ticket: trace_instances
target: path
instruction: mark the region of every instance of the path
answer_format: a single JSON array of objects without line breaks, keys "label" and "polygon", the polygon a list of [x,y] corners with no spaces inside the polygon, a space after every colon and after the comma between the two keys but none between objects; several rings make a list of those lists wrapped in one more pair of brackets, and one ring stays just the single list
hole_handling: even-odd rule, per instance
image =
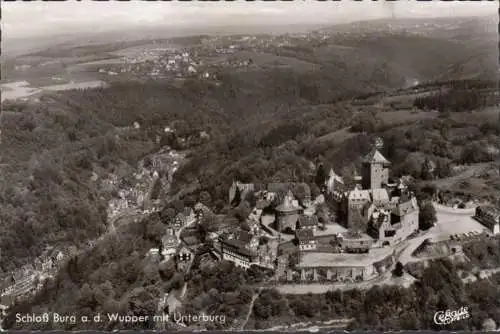
[{"label": "path", "polygon": [[263,287],[259,287],[258,291],[257,292],[253,294],[249,307],[247,314],[244,321],[240,327],[239,330],[244,330],[249,320],[253,310],[254,304],[257,299],[260,295],[263,290]]}]

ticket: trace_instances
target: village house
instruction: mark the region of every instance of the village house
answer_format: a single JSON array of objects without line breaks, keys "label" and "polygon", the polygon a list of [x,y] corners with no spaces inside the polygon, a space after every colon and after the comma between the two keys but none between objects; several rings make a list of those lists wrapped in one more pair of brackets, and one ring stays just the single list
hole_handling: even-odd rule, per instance
[{"label": "village house", "polygon": [[162,258],[162,256],[160,253],[160,249],[158,248],[152,248],[146,253],[146,257],[152,261],[156,262],[160,262]]},{"label": "village house", "polygon": [[298,246],[300,251],[309,251],[316,250],[317,246],[317,243],[313,234],[312,230],[308,229],[304,229],[300,230],[296,230],[296,237],[298,244]]},{"label": "village house", "polygon": [[258,243],[258,238],[245,231],[240,231],[242,232],[224,235],[219,238],[222,257],[223,260],[227,260],[232,262],[236,265],[247,269],[252,265],[256,258],[257,254],[256,254]]},{"label": "village house", "polygon": [[183,213],[183,214],[185,218],[185,223],[186,225],[190,225],[192,223],[196,220],[196,216],[194,211],[192,208],[186,207],[185,206]]},{"label": "village house", "polygon": [[166,235],[164,235],[161,241],[161,255],[166,258],[168,258],[176,254],[176,250],[179,244],[179,241],[175,234],[173,229],[168,227]]},{"label": "village house", "polygon": [[177,269],[179,271],[184,272],[188,271],[194,259],[194,253],[188,248],[184,246],[177,252],[176,257],[175,257]]},{"label": "village house", "polygon": [[482,223],[486,227],[494,234],[500,234],[500,209],[490,205],[484,205],[476,207],[475,215],[476,219]]},{"label": "village house", "polygon": [[310,230],[313,232],[313,236],[315,234],[317,229],[318,223],[318,217],[316,216],[302,215],[298,218],[296,229],[299,230]]},{"label": "village house", "polygon": [[196,203],[193,209],[195,215],[197,220],[199,220],[203,218],[206,214],[208,214],[212,213],[210,209],[205,205],[199,202],[197,203]]},{"label": "village house", "polygon": [[175,216],[174,221],[174,226],[177,228],[181,228],[185,226],[187,221],[187,219],[185,215],[181,212],[180,212]]},{"label": "village house", "polygon": [[336,241],[338,245],[341,250],[347,253],[368,253],[373,244],[373,239],[368,235],[364,233],[343,233],[345,234],[340,234],[336,237]]},{"label": "village house", "polygon": [[330,169],[329,175],[327,180],[325,181],[325,185],[327,194],[333,195],[333,194],[337,193],[342,190],[344,186],[344,182],[342,178],[343,177],[341,177],[335,173],[333,169]]}]

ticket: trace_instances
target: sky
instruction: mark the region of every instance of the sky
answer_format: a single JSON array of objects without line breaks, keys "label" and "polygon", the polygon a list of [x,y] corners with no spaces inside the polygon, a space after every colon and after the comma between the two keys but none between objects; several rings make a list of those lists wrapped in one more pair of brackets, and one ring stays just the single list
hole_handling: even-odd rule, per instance
[{"label": "sky", "polygon": [[71,0],[64,2],[1,2],[2,16],[1,23],[3,40],[51,35],[72,32],[91,32],[140,27],[147,28],[160,25],[185,27],[194,26],[217,26],[273,24],[331,24],[387,17],[394,11],[397,17],[475,16],[495,14],[498,6],[497,1],[433,2],[400,1],[395,3],[366,1],[360,2],[348,0],[337,2],[331,1],[321,2],[310,0],[287,2],[248,2],[241,0],[233,2],[146,2],[138,0],[129,2],[97,2],[86,0],[79,2]]}]

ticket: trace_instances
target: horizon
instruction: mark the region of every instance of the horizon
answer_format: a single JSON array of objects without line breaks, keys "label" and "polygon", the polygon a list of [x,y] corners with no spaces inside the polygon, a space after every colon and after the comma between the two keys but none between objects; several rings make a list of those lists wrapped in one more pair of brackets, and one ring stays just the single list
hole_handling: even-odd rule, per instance
[{"label": "horizon", "polygon": [[67,43],[84,44],[105,44],[112,40],[123,42],[136,41],[146,39],[164,39],[187,36],[210,35],[278,34],[307,32],[313,30],[358,22],[386,19],[432,19],[460,17],[481,17],[492,16],[497,13],[496,3],[491,1],[478,3],[460,2],[401,3],[397,2],[295,2],[288,3],[254,2],[141,2],[72,2],[70,6],[65,2],[2,2],[2,48],[4,57],[13,57]]},{"label": "horizon", "polygon": [[[53,35],[60,35],[62,31],[76,34],[101,33],[123,29],[142,29],[168,28],[184,29],[220,26],[241,26],[264,25],[268,26],[329,25],[395,17],[397,19],[473,16],[486,16],[496,14],[498,8],[495,1],[486,2],[434,2],[430,3],[356,2],[325,2],[259,3],[249,2],[184,3],[180,2],[82,2],[63,3],[53,2],[2,2],[2,17],[1,24],[4,41],[26,38],[47,37]],[[26,25],[27,20],[30,24]]]}]

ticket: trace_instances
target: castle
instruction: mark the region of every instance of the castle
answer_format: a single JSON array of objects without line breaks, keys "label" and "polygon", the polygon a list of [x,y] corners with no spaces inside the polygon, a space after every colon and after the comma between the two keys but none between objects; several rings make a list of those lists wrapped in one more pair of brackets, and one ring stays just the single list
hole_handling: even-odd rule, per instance
[{"label": "castle", "polygon": [[[361,176],[355,175],[355,185],[353,189],[345,191],[341,182],[334,183],[341,186],[337,189],[333,188],[331,181],[327,180],[328,192],[332,194],[333,200],[337,203],[340,214],[341,220],[348,229],[358,232],[365,232],[374,239],[373,247],[377,247],[396,244],[406,239],[413,233],[418,230],[419,207],[414,194],[409,191],[402,180],[395,183],[389,183],[389,173],[390,163],[379,151],[383,146],[382,140],[377,138],[374,147],[362,160],[362,171]],[[335,172],[329,174],[336,176]]]}]

